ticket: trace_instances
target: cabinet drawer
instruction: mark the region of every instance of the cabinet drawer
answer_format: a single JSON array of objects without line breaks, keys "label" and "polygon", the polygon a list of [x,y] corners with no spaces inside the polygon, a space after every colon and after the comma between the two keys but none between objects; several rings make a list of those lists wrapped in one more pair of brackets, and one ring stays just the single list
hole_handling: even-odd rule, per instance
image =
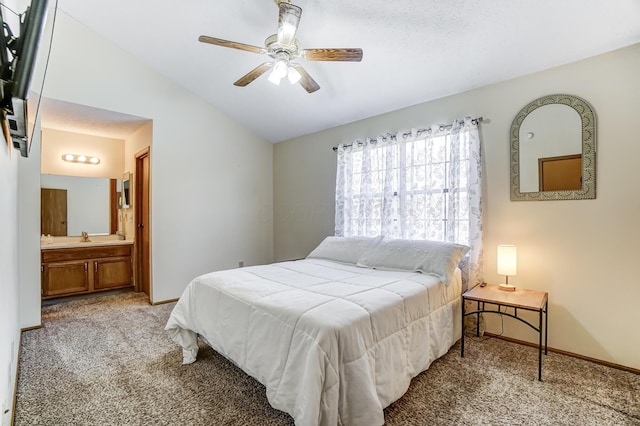
[{"label": "cabinet drawer", "polygon": [[102,246],[86,247],[80,247],[42,250],[42,262],[45,263],[49,262],[68,261],[87,259],[115,257],[130,256],[131,254],[131,244],[125,245]]}]

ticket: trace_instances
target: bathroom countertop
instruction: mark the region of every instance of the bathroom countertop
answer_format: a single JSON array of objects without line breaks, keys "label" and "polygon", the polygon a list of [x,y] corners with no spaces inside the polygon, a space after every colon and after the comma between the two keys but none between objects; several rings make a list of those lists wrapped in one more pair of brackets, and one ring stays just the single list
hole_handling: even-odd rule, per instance
[{"label": "bathroom countertop", "polygon": [[86,242],[80,242],[79,240],[71,241],[55,241],[49,244],[41,244],[41,250],[53,249],[68,248],[91,247],[101,246],[122,245],[130,245],[135,242],[132,240],[117,240],[119,239],[94,240],[90,237],[88,238],[92,241]]}]

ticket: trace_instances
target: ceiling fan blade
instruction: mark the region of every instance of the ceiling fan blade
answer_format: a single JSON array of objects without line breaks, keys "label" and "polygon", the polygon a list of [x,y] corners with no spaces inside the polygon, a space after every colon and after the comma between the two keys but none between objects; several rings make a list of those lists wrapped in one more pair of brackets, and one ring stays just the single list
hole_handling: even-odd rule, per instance
[{"label": "ceiling fan blade", "polygon": [[308,93],[312,93],[321,88],[316,81],[312,78],[300,64],[295,63],[289,65],[300,73],[301,77],[299,82],[304,88]]},{"label": "ceiling fan blade", "polygon": [[295,38],[299,23],[302,11],[300,7],[284,1],[279,3],[279,19],[277,35],[277,39],[278,43],[284,46],[289,46],[294,44]]},{"label": "ceiling fan blade", "polygon": [[203,35],[201,35],[198,40],[201,42],[220,46],[238,49],[255,53],[266,53],[266,49],[259,47],[245,44],[226,40]]},{"label": "ceiling fan blade", "polygon": [[258,66],[248,73],[235,82],[234,85],[242,87],[246,86],[253,81],[259,77],[269,69],[270,69],[273,63],[267,62]]},{"label": "ceiling fan blade", "polygon": [[323,49],[305,49],[300,52],[300,57],[310,61],[349,61],[358,62],[362,60],[363,52],[361,48],[327,48]]}]

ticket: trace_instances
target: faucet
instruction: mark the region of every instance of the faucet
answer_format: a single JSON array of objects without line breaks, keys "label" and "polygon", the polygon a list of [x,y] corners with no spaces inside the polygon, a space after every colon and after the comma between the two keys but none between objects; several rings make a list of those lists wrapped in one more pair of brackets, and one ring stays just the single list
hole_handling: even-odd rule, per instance
[{"label": "faucet", "polygon": [[82,235],[80,242],[90,242],[90,241],[88,237],[88,233],[84,231],[83,230]]}]

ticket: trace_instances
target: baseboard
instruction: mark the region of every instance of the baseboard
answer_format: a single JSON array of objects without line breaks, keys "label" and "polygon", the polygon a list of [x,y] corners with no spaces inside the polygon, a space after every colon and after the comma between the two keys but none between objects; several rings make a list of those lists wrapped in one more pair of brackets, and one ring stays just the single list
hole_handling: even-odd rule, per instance
[{"label": "baseboard", "polygon": [[15,416],[17,400],[17,395],[19,375],[19,370],[21,354],[22,331],[19,336],[18,345],[18,352],[16,360],[16,366],[14,386],[13,394],[12,407],[11,417],[9,423],[10,426],[14,425]]},{"label": "baseboard", "polygon": [[21,333],[23,332],[35,330],[42,328],[44,326],[42,324],[38,325],[29,327],[21,328]]},{"label": "baseboard", "polygon": [[171,299],[155,302],[151,303],[152,306],[160,305],[165,304],[176,302],[180,299],[176,298],[175,299]]},{"label": "baseboard", "polygon": [[[598,364],[639,375],[640,375],[640,369],[638,369],[598,359],[551,347],[547,347],[548,351],[580,359]],[[525,341],[488,332],[484,332],[484,335],[495,338],[531,347],[538,348],[538,344]]]}]

